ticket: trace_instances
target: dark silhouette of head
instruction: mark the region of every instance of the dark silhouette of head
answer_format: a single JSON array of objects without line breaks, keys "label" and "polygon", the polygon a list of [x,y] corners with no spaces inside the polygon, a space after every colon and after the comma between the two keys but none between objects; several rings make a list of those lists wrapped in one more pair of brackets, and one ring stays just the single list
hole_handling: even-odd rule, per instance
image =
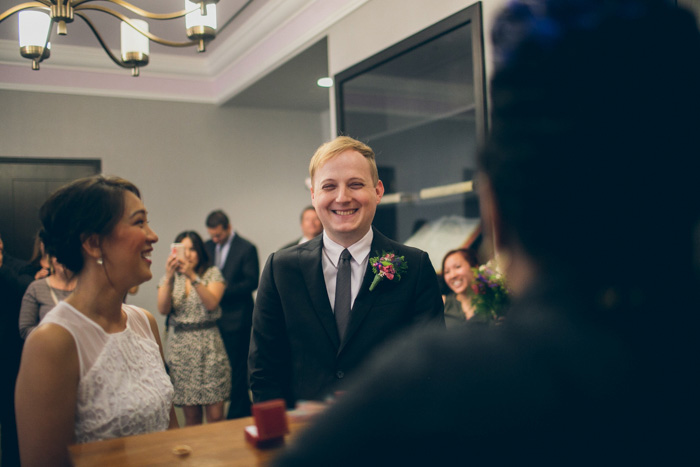
[{"label": "dark silhouette of head", "polygon": [[690,273],[694,231],[700,211],[700,183],[696,181],[699,149],[697,134],[700,127],[700,37],[693,15],[664,1],[598,0],[512,0],[497,19],[492,30],[496,68],[491,84],[492,124],[490,140],[478,161],[490,185],[501,221],[500,238],[507,246],[516,244],[544,271],[564,275],[586,287],[625,283],[649,288],[650,272],[667,269]]}]

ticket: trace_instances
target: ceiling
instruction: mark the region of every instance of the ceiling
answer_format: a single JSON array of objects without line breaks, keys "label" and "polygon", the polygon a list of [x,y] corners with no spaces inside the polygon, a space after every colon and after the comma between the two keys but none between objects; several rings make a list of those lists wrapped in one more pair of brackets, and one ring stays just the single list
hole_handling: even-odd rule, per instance
[{"label": "ceiling", "polygon": [[[19,55],[17,36],[17,14],[0,23],[0,89],[5,89],[209,103],[220,105],[324,111],[329,109],[328,89],[317,87],[316,80],[328,73],[327,50],[325,35],[327,28],[368,0],[220,0],[217,5],[217,38],[207,45],[206,53],[198,54],[195,47],[175,48],[151,43],[150,63],[142,69],[139,78],[131,77],[130,72],[115,65],[104,52],[88,26],[79,18],[68,24],[68,35],[62,36],[52,33],[51,58],[42,62],[40,71],[31,71],[31,62]],[[90,11],[85,13],[93,22],[110,49],[118,56],[120,44],[118,19],[98,11]],[[165,21],[149,21],[150,33],[174,41],[186,41],[184,18]],[[182,0],[130,0],[133,5],[155,13],[173,12],[182,8]],[[133,14],[112,3],[97,0],[94,4],[112,8],[133,18]],[[24,0],[0,0],[0,14],[15,5]]]},{"label": "ceiling", "polygon": [[328,88],[321,88],[315,83],[320,77],[328,76],[327,42],[325,37],[274,70],[229,100],[225,105],[266,108],[271,109],[276,108],[319,112],[326,111],[330,108]]}]

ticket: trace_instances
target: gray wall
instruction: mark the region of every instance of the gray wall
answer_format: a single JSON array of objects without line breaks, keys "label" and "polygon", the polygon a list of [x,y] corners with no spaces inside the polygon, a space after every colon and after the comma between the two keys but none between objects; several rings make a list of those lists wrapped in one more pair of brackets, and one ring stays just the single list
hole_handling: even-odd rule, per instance
[{"label": "gray wall", "polygon": [[311,201],[304,183],[310,157],[321,142],[327,139],[328,125],[318,113],[229,108],[210,105],[8,91],[0,91],[2,110],[0,118],[0,156],[51,158],[101,158],[104,173],[118,175],[131,180],[141,189],[152,227],[160,237],[153,256],[154,279],[142,285],[137,295],[128,301],[156,313],[156,283],[162,273],[170,244],[178,232],[192,228],[205,236],[204,220],[209,211],[219,207],[228,212],[235,229],[257,245],[262,269],[265,260],[270,253],[299,235],[298,215],[301,209]]}]

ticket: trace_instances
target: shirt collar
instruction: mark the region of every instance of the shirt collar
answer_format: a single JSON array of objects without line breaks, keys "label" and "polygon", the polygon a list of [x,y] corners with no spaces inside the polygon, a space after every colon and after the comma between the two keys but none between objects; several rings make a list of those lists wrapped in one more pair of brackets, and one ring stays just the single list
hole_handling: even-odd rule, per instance
[{"label": "shirt collar", "polygon": [[230,247],[230,245],[235,235],[235,231],[232,230],[226,242],[222,244],[217,244],[216,246],[220,249],[227,248],[225,247]]},{"label": "shirt collar", "polygon": [[[367,233],[357,242],[347,248],[352,256],[353,260],[360,264],[369,256],[373,239],[373,230],[371,227]],[[330,239],[324,229],[323,236],[323,248],[326,255],[333,265],[336,268],[341,253],[346,248]]]}]

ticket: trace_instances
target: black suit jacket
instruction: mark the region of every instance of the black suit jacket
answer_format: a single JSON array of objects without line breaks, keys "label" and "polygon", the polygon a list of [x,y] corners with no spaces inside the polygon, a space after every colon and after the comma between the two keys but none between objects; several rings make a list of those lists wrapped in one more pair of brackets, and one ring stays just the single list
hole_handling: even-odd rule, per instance
[{"label": "black suit jacket", "polygon": [[279,249],[282,249],[288,248],[298,245],[302,237],[300,237],[298,238],[292,242],[286,244]]},{"label": "black suit jacket", "polygon": [[391,251],[406,258],[408,268],[399,281],[384,280],[370,293],[369,288],[374,275],[369,265],[351,313],[345,339],[341,344],[322,272],[322,235],[298,246],[278,251],[270,256],[264,269],[255,305],[253,329],[249,355],[249,376],[254,402],[283,397],[291,407],[296,400],[321,400],[354,377],[355,370],[377,347],[391,337],[417,323],[444,326],[443,307],[435,272],[426,253],[390,240],[375,230],[369,257]]},{"label": "black suit jacket", "polygon": [[[259,264],[256,246],[236,233],[232,241],[222,273],[226,283],[226,288],[220,304],[222,311],[222,316],[218,323],[223,332],[234,331],[251,327],[252,315],[254,303],[252,293],[257,289],[259,277]],[[206,249],[212,260],[215,256],[215,244],[209,239],[205,244]]]},{"label": "black suit jacket", "polygon": [[589,290],[581,291],[582,286],[562,287],[553,280],[537,284],[510,308],[504,325],[482,328],[473,326],[439,332],[419,332],[389,346],[363,370],[363,377],[284,450],[283,456],[271,464],[279,466],[331,465],[335,466],[380,465],[582,465],[699,465],[696,424],[698,415],[697,352],[697,327],[669,315],[666,310],[689,310],[682,306],[692,304],[698,309],[695,297],[678,307],[663,307],[667,302],[683,302],[667,293],[661,302],[631,308],[601,309]]}]

